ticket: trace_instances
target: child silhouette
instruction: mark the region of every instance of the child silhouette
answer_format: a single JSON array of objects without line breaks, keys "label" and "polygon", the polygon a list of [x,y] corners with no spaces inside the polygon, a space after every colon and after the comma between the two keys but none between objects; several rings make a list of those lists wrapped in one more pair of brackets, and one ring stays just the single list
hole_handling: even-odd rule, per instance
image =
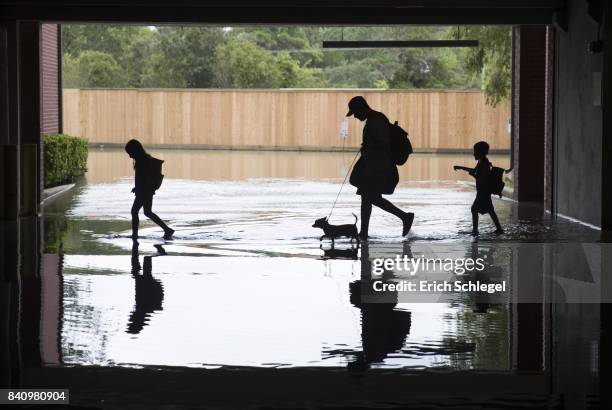
[{"label": "child silhouette", "polygon": [[144,214],[164,230],[164,239],[171,239],[174,232],[174,230],[167,226],[152,210],[152,206],[153,196],[157,188],[155,178],[151,171],[155,167],[151,166],[153,161],[160,161],[150,156],[144,149],[142,145],[138,140],[132,139],[126,144],[125,149],[128,155],[134,160],[135,178],[135,187],[131,190],[136,196],[131,210],[132,222],[132,239],[136,241],[138,237],[139,219],[139,215],[140,208],[144,208]]},{"label": "child silhouette", "polygon": [[491,217],[496,227],[495,234],[502,234],[504,233],[494,209],[491,197],[491,190],[489,184],[489,179],[492,165],[487,156],[489,149],[489,144],[484,141],[480,141],[474,145],[473,149],[474,157],[478,162],[475,168],[471,168],[462,166],[455,165],[453,170],[463,170],[467,172],[476,179],[476,187],[477,193],[473,204],[471,208],[473,225],[472,235],[479,235],[478,226],[479,214],[489,214]]}]

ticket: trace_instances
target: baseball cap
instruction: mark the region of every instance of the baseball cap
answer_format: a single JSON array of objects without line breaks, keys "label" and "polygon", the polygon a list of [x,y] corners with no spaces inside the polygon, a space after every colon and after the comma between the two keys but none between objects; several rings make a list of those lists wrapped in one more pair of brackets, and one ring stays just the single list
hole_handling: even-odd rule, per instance
[{"label": "baseball cap", "polygon": [[369,107],[364,97],[362,96],[355,96],[348,102],[349,109],[348,113],[346,115],[347,117],[352,115],[354,114],[354,110],[359,107]]}]

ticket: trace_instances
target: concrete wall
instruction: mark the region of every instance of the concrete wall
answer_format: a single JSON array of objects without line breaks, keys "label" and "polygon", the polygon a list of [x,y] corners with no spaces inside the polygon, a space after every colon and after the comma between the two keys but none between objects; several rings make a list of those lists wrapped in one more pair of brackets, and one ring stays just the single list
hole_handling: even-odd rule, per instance
[{"label": "concrete wall", "polygon": [[[612,230],[612,190],[609,188],[612,187],[612,154],[612,58],[612,51],[610,45],[610,39],[612,39],[612,2],[609,1],[604,4],[605,17],[604,15],[605,26],[603,32],[603,39],[608,45],[604,57],[602,80],[602,92],[603,142],[603,158],[608,159],[603,161],[602,184],[603,189],[602,196],[602,229],[608,230]],[[608,363],[612,363],[611,359]]]},{"label": "concrete wall", "polygon": [[596,225],[601,227],[602,203],[602,107],[594,100],[598,90],[594,89],[594,76],[602,72],[603,54],[593,54],[588,51],[588,42],[597,39],[597,24],[587,13],[587,2],[583,0],[568,0],[569,28],[567,32],[557,29],[556,40],[556,103],[555,116],[554,167],[555,171],[554,180],[556,196],[556,212]]}]

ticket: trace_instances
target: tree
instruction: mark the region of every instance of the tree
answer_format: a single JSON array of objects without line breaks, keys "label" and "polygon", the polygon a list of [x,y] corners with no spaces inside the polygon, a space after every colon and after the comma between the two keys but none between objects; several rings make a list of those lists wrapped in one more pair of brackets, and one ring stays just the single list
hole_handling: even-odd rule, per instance
[{"label": "tree", "polygon": [[147,69],[143,79],[143,85],[151,87],[204,88],[213,87],[216,68],[216,47],[224,41],[224,34],[222,28],[196,27],[160,27],[155,30],[153,49]]},{"label": "tree", "polygon": [[[345,86],[353,87],[423,88],[457,88],[462,89],[480,87],[479,79],[465,70],[466,50],[455,48],[407,48],[405,49],[370,49],[348,50],[330,50],[325,56],[324,76],[332,85],[340,82]],[[447,39],[451,30],[446,27],[354,27],[350,28],[323,28],[323,38],[329,40],[390,40],[424,40]]]},{"label": "tree", "polygon": [[342,87],[377,88],[479,88],[483,82],[491,103],[497,103],[510,78],[509,61],[498,46],[508,39],[491,33],[498,33],[495,27],[461,29],[461,37],[480,37],[483,45],[478,51],[452,48],[331,50],[322,48],[323,40],[374,40],[441,39],[457,36],[455,29],[444,27],[247,27],[222,28],[216,27],[160,27],[108,25],[78,25],[62,25],[64,85],[72,87],[87,86],[105,86],[187,88],[235,87],[240,88]]},{"label": "tree", "polygon": [[69,55],[65,56],[63,65],[64,67],[64,86],[71,88],[100,87],[120,87],[124,86],[124,73],[111,54],[88,50],[81,53],[78,58],[74,58]]},{"label": "tree", "polygon": [[81,72],[80,61],[84,54],[94,52],[102,54],[85,56],[84,65],[91,64],[97,59],[107,59],[108,69],[114,71],[113,75],[118,75],[121,81],[111,81],[112,86],[141,86],[141,78],[151,52],[151,45],[154,34],[149,27],[125,25],[81,25],[69,24],[62,26],[63,78],[65,86],[99,86],[99,79],[92,83],[86,68],[82,67],[83,73],[87,77],[80,78]]},{"label": "tree", "polygon": [[509,98],[511,91],[512,45],[512,39],[511,26],[470,26],[457,28],[452,35],[457,37],[474,39],[478,39],[480,43],[479,47],[469,50],[467,54],[466,69],[476,75],[482,76],[485,93],[487,97],[487,104],[495,106],[502,101]]},{"label": "tree", "polygon": [[442,50],[423,49],[419,50],[413,50],[400,54],[400,59],[403,63],[401,68],[396,71],[392,76],[389,82],[390,88],[427,88],[431,89],[446,88],[460,89],[473,88],[479,84],[474,80],[461,69],[460,62],[460,57],[456,51]]},{"label": "tree", "polygon": [[281,72],[281,82],[280,86],[283,88],[321,88],[326,86],[326,82],[321,79],[322,70],[316,68],[312,68],[300,65],[300,63],[294,59],[288,54],[288,53],[284,52],[277,55],[275,59],[275,64]]},{"label": "tree", "polygon": [[324,84],[318,77],[320,70],[303,67],[296,61],[291,58],[286,51],[275,55],[250,41],[236,38],[216,47],[216,86],[223,88],[281,88],[322,86]]},{"label": "tree", "polygon": [[82,83],[80,78],[77,58],[72,57],[69,53],[65,53],[62,58],[62,86],[65,88],[80,88]]},{"label": "tree", "polygon": [[282,75],[279,69],[275,66],[273,55],[250,41],[241,41],[234,39],[226,43],[218,46],[216,52],[216,56],[217,68],[215,77],[217,86],[223,88],[279,88],[282,81]]}]

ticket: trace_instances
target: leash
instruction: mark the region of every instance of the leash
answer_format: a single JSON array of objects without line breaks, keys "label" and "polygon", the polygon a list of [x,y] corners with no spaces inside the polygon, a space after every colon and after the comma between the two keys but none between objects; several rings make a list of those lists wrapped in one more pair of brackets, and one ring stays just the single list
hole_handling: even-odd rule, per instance
[{"label": "leash", "polygon": [[332,214],[338,199],[349,175],[352,168],[357,158],[361,151],[359,150],[354,157],[349,167],[342,183],[339,191],[336,197],[332,206],[329,214],[327,218],[328,219],[330,218]]}]

